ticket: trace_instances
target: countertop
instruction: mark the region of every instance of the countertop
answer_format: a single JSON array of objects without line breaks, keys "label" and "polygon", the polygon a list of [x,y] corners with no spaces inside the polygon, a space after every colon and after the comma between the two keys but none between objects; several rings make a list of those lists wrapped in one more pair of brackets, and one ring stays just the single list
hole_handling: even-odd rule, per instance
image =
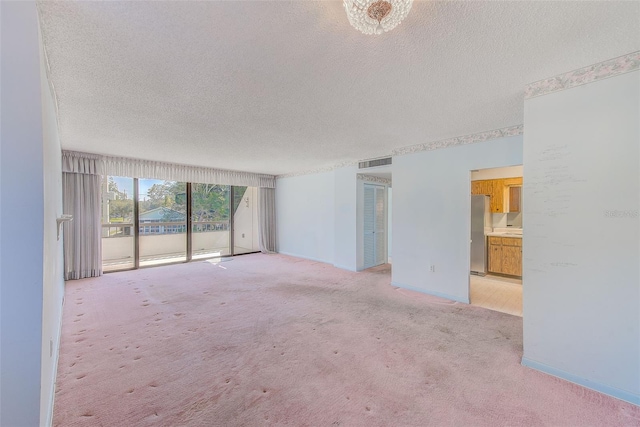
[{"label": "countertop", "polygon": [[508,231],[499,230],[487,233],[486,232],[486,236],[502,237],[515,238],[522,238],[522,230],[518,228],[517,233],[515,230],[513,231],[510,230]]}]

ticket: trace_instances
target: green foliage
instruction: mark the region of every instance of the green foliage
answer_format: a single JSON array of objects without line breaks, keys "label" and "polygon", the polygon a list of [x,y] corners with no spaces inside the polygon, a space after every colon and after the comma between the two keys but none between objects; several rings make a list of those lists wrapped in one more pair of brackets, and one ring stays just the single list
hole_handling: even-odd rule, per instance
[{"label": "green foliage", "polygon": [[180,200],[181,204],[176,200],[178,195],[186,192],[186,184],[182,182],[165,181],[161,184],[155,184],[150,187],[147,192],[147,196],[145,201],[141,201],[141,211],[146,211],[161,207],[165,207],[182,212],[186,212],[184,201],[184,199]]},{"label": "green foliage", "polygon": [[209,184],[194,183],[192,186],[192,217],[194,222],[207,221],[225,221],[229,219],[229,195],[230,191],[229,186]]},{"label": "green foliage", "polygon": [[117,200],[109,200],[109,212],[110,222],[115,222],[116,219],[121,218],[119,219],[126,218],[131,219],[133,215],[133,200]]},{"label": "green foliage", "polygon": [[[230,215],[229,208],[230,186],[209,184],[192,183],[192,218],[193,222],[220,221],[228,221]],[[141,213],[161,207],[165,207],[178,212],[186,213],[186,182],[165,181],[161,183],[152,185],[148,190],[145,199],[139,201]],[[132,218],[133,212],[133,201],[127,198],[126,192],[120,191],[113,178],[109,176],[108,191],[113,193],[114,199],[110,201],[110,218]],[[234,187],[233,213],[236,211],[242,199],[247,187]],[[164,221],[172,221],[168,214]]]}]

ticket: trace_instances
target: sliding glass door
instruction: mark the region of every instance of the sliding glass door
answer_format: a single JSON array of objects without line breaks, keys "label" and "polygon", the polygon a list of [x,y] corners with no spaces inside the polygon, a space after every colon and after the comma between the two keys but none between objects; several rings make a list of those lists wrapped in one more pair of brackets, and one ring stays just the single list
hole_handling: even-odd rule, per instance
[{"label": "sliding glass door", "polygon": [[258,188],[246,187],[107,176],[104,181],[102,194],[103,226],[102,242],[104,271],[113,271],[200,259],[249,253],[259,251],[258,237],[257,200]]},{"label": "sliding glass door", "polygon": [[182,182],[145,179],[139,179],[139,187],[138,206],[139,254],[140,266],[145,266],[184,261],[187,261],[187,252],[186,235],[187,229],[186,196],[186,183]]},{"label": "sliding glass door", "polygon": [[134,178],[105,176],[102,183],[102,255],[103,271],[111,271],[135,268],[134,237]]},{"label": "sliding glass door", "polygon": [[191,199],[192,243],[192,259],[200,259],[231,254],[230,245],[230,186],[194,183],[191,187],[192,194]]}]

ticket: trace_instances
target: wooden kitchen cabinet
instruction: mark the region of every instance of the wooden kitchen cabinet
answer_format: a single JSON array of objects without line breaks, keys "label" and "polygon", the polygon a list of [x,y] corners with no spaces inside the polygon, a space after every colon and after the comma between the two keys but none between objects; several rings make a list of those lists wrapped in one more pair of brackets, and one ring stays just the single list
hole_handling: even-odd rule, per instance
[{"label": "wooden kitchen cabinet", "polygon": [[502,270],[502,245],[489,245],[489,250],[488,271],[493,272],[500,273]]},{"label": "wooden kitchen cabinet", "polygon": [[523,184],[523,178],[521,177],[515,177],[513,178],[506,178],[503,180],[506,187],[507,186],[522,186]]},{"label": "wooden kitchen cabinet", "polygon": [[505,188],[504,184],[504,180],[500,179],[491,180],[492,191],[491,196],[491,205],[490,203],[492,213],[500,213],[504,212],[504,192]]},{"label": "wooden kitchen cabinet", "polygon": [[486,195],[490,196],[490,209],[492,213],[499,213],[504,212],[504,180],[500,179],[494,180],[484,180],[472,181],[471,186],[471,195]]},{"label": "wooden kitchen cabinet", "polygon": [[502,242],[501,237],[489,236],[488,241],[488,272],[500,272],[502,269]]},{"label": "wooden kitchen cabinet", "polygon": [[489,236],[488,239],[488,241],[490,245],[502,245],[502,237],[494,236]]},{"label": "wooden kitchen cabinet", "polygon": [[489,236],[489,250],[488,271],[494,273],[516,276],[522,276],[522,238],[512,238]]},{"label": "wooden kitchen cabinet", "polygon": [[521,239],[515,238],[503,238],[502,253],[502,264],[501,268],[502,273],[515,276],[522,276],[522,254]]},{"label": "wooden kitchen cabinet", "polygon": [[[471,195],[486,195],[490,196],[490,209],[492,213],[519,212],[520,208],[522,177],[511,178],[471,181]],[[515,193],[512,199],[511,195],[512,188],[516,188]],[[513,207],[511,205],[513,199]]]},{"label": "wooden kitchen cabinet", "polygon": [[482,181],[472,181],[471,184],[471,194],[474,195],[481,195],[486,194],[483,192]]},{"label": "wooden kitchen cabinet", "polygon": [[508,187],[509,191],[509,200],[508,205],[509,207],[508,212],[520,212],[521,208],[521,194],[522,186],[512,186]]},{"label": "wooden kitchen cabinet", "polygon": [[478,181],[472,181],[471,194],[474,195],[488,195],[490,196],[493,192],[493,186],[490,180],[480,180]]}]

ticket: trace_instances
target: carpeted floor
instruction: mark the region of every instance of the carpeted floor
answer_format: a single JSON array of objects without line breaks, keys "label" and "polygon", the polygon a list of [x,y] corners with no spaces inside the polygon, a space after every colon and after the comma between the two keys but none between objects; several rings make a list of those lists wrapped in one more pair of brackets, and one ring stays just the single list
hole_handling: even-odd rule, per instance
[{"label": "carpeted floor", "polygon": [[198,262],[118,273],[67,283],[54,414],[54,426],[250,426],[273,425],[304,426],[622,426],[640,425],[640,408],[521,366],[522,346],[522,318],[391,287],[388,265],[359,274],[341,270],[329,265],[280,255],[256,255],[241,256],[227,262]]}]

